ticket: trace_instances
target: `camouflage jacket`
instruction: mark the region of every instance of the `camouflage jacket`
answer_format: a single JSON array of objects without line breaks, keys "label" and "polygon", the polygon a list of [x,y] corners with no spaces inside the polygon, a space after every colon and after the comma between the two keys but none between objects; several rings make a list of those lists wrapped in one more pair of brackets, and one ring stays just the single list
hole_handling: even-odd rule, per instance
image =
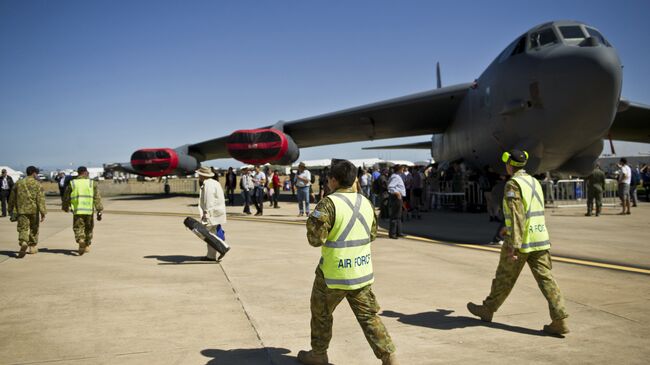
[{"label": "camouflage jacket", "polygon": [[[93,201],[94,209],[98,212],[103,211],[103,206],[100,194],[99,193],[97,183],[93,183]],[[68,184],[64,193],[62,200],[62,210],[69,210],[71,205],[72,184]],[[89,179],[86,177],[78,177],[74,180]]]},{"label": "camouflage jacket", "polygon": [[[329,233],[335,222],[335,206],[331,199],[325,197],[319,202],[314,210],[307,219],[307,235],[308,241],[311,246],[318,247],[322,246],[327,240]],[[371,241],[376,240],[377,230],[377,223],[376,216],[373,216],[373,220],[371,228]],[[335,192],[346,193],[353,193],[357,191],[352,187],[339,189]]]},{"label": "camouflage jacket", "polygon": [[[504,190],[504,198],[503,202],[505,211],[506,204],[512,214],[512,229],[508,232],[504,238],[504,245],[519,249],[521,246],[523,238],[523,233],[525,229],[526,217],[524,205],[521,195],[521,191],[519,186],[512,178],[506,182]],[[523,169],[516,172],[513,177],[524,176],[529,176]]]},{"label": "camouflage jacket", "polygon": [[597,191],[601,192],[604,191],[606,177],[603,171],[599,168],[595,168],[592,172],[587,178],[588,191]]},{"label": "camouflage jacket", "polygon": [[19,215],[26,214],[40,214],[45,215],[47,212],[45,204],[45,198],[43,189],[39,181],[30,176],[15,183],[9,200],[9,211]]}]

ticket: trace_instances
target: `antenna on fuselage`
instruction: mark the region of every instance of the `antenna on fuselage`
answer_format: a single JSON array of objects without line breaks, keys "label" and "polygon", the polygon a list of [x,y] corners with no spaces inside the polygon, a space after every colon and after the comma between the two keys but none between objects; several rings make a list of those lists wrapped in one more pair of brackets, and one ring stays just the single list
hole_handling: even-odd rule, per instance
[{"label": "antenna on fuselage", "polygon": [[441,88],[442,82],[441,84],[441,79],[440,66],[439,62],[437,62],[436,67],[437,86],[438,89]]}]

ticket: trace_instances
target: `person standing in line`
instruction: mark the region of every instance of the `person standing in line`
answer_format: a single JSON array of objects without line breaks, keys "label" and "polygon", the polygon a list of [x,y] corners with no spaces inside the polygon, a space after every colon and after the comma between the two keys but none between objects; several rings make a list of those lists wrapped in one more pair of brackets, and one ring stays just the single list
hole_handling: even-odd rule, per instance
[{"label": "person standing in line", "polygon": [[387,188],[389,196],[388,202],[389,216],[389,238],[393,239],[397,239],[402,236],[402,229],[403,199],[406,194],[406,190],[402,174],[404,169],[404,165],[395,165],[393,168],[393,173],[390,177]]},{"label": "person standing in line", "polygon": [[244,206],[243,213],[248,215],[252,214],[250,210],[251,198],[251,194],[254,188],[254,186],[249,170],[249,166],[245,166],[241,168],[240,187],[244,202]]},{"label": "person standing in line", "polygon": [[[371,254],[371,242],[377,238],[377,224],[373,206],[362,194],[354,192],[353,186],[357,175],[355,166],[350,161],[332,159],[328,185],[333,193],[322,199],[307,220],[307,236],[310,246],[321,247],[321,259],[316,269],[310,300],[311,312],[311,350],[298,352],[298,362],[309,365],[325,365],[329,363],[327,352],[332,335],[333,313],[340,302],[346,298],[376,357],[381,360],[382,365],[398,365],[396,349],[386,328],[378,315],[380,308],[372,289],[374,275]],[[350,364],[357,363],[353,354],[345,363]]]},{"label": "person standing in line", "polygon": [[274,172],[271,180],[273,191],[272,207],[277,209],[278,207],[279,209],[278,203],[281,190],[281,184],[280,177],[279,178],[280,171],[279,170],[275,170]]},{"label": "person standing in line", "polygon": [[40,223],[44,221],[47,213],[43,188],[38,180],[39,169],[33,166],[29,166],[26,170],[26,178],[18,181],[14,185],[9,198],[9,211],[14,214],[17,222],[18,239],[20,248],[17,258],[23,258],[26,253],[35,254],[39,251],[37,247]]},{"label": "person standing in line", "polygon": [[630,209],[630,194],[631,172],[631,168],[627,165],[627,161],[625,158],[621,158],[618,164],[619,169],[618,174],[618,191],[622,206],[622,210],[619,215],[627,215],[631,214]]},{"label": "person standing in line", "polygon": [[255,216],[259,216],[263,215],[264,189],[267,180],[264,172],[262,172],[259,165],[254,166],[254,172],[252,176],[253,186],[254,184],[252,199],[253,197],[253,202],[256,208],[256,212]]},{"label": "person standing in line", "polygon": [[641,178],[640,173],[638,166],[637,167],[631,168],[631,173],[630,192],[630,196],[632,207],[637,207],[638,201],[637,190],[638,186],[641,182]]},{"label": "person standing in line", "polygon": [[362,194],[367,198],[370,198],[371,179],[371,175],[368,173],[366,169],[362,169],[361,174],[359,180],[360,185]]},{"label": "person standing in line", "polygon": [[7,203],[14,185],[13,178],[7,174],[7,169],[2,169],[0,177],[0,196],[2,212],[2,217],[7,217]]},{"label": "person standing in line", "polygon": [[306,165],[301,161],[298,166],[298,172],[296,176],[295,186],[297,191],[299,212],[298,216],[309,215],[310,213],[310,197],[311,175],[310,171],[306,169]]},{"label": "person standing in line", "polygon": [[599,164],[596,164],[595,168],[590,175],[586,178],[587,186],[587,212],[584,216],[591,216],[593,211],[594,201],[595,201],[596,210],[595,211],[595,216],[599,216],[601,214],[602,204],[602,198],[603,192],[605,188],[605,182],[606,178],[604,173],[601,169]]},{"label": "person standing in line", "polygon": [[547,301],[552,323],[543,326],[543,331],[552,335],[562,335],[570,332],[566,322],[568,315],[560,289],[551,272],[552,262],[550,252],[551,244],[544,217],[544,208],[543,189],[538,180],[526,173],[524,169],[529,157],[526,151],[512,150],[502,155],[502,160],[505,164],[507,173],[512,177],[506,184],[503,203],[503,209],[506,225],[505,232],[505,240],[502,248],[499,262],[489,295],[484,299],[482,306],[471,302],[467,303],[467,310],[485,322],[491,322],[493,315],[506,300],[523,268],[527,262],[539,287]]},{"label": "person standing in line", "polygon": [[[213,178],[215,174],[209,167],[202,167],[196,171],[199,177],[199,182],[201,186],[199,196],[199,202],[198,206],[201,219],[201,223],[203,223],[209,231],[214,232],[216,236],[225,242],[225,232],[222,226],[227,222],[225,199],[222,187],[218,181]],[[217,261],[217,251],[206,243],[207,249],[207,253],[203,260],[208,261]]]},{"label": "person standing in line", "polygon": [[98,190],[93,181],[89,177],[89,173],[86,167],[80,166],[77,170],[78,175],[76,179],[72,180],[66,189],[62,202],[62,210],[66,212],[72,211],[73,215],[73,230],[78,247],[78,253],[80,256],[90,251],[90,247],[93,236],[94,222],[94,213],[96,212],[98,221],[101,221],[103,208],[101,197]]},{"label": "person standing in line", "polygon": [[235,191],[237,184],[237,176],[234,171],[232,167],[229,167],[225,177],[225,183],[226,193],[228,200],[229,205],[234,206],[235,204]]}]

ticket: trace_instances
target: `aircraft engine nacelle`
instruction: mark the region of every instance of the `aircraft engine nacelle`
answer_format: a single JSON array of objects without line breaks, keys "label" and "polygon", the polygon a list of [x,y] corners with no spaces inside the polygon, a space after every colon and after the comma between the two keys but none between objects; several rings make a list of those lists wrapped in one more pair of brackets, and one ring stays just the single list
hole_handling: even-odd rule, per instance
[{"label": "aircraft engine nacelle", "polygon": [[272,163],[280,165],[288,165],[296,161],[299,157],[299,148],[291,138],[280,130],[274,129],[253,129],[251,130],[238,130],[232,133],[229,137],[226,144],[229,154],[234,158],[245,163],[259,165],[267,163]]},{"label": "aircraft engine nacelle", "polygon": [[158,177],[170,175],[186,175],[191,174],[200,167],[200,163],[193,157],[176,149],[166,148],[148,148],[135,151],[131,156],[131,166],[138,174],[151,177]]}]

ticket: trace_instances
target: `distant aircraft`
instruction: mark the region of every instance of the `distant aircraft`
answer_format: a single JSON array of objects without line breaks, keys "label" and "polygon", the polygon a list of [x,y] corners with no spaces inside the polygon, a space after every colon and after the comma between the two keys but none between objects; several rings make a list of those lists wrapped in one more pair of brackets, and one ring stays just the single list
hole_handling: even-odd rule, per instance
[{"label": "distant aircraft", "polygon": [[432,134],[431,141],[388,147],[397,148],[427,148],[437,161],[462,160],[476,167],[491,166],[497,171],[504,171],[500,159],[502,151],[514,148],[527,150],[531,157],[526,170],[533,173],[551,171],[580,175],[588,175],[603,148],[603,138],[650,143],[650,106],[631,102],[621,98],[622,66],[616,50],[596,28],[577,21],[554,21],[537,26],[517,38],[499,54],[478,79],[473,82],[440,88],[331,113],[288,122],[282,121],[259,129],[234,131],[231,135],[174,148],[141,149],[133,153],[130,163],[107,166],[146,176],[182,175],[192,173],[202,161],[230,157],[250,164],[289,164],[299,158],[299,148],[359,141]]}]

